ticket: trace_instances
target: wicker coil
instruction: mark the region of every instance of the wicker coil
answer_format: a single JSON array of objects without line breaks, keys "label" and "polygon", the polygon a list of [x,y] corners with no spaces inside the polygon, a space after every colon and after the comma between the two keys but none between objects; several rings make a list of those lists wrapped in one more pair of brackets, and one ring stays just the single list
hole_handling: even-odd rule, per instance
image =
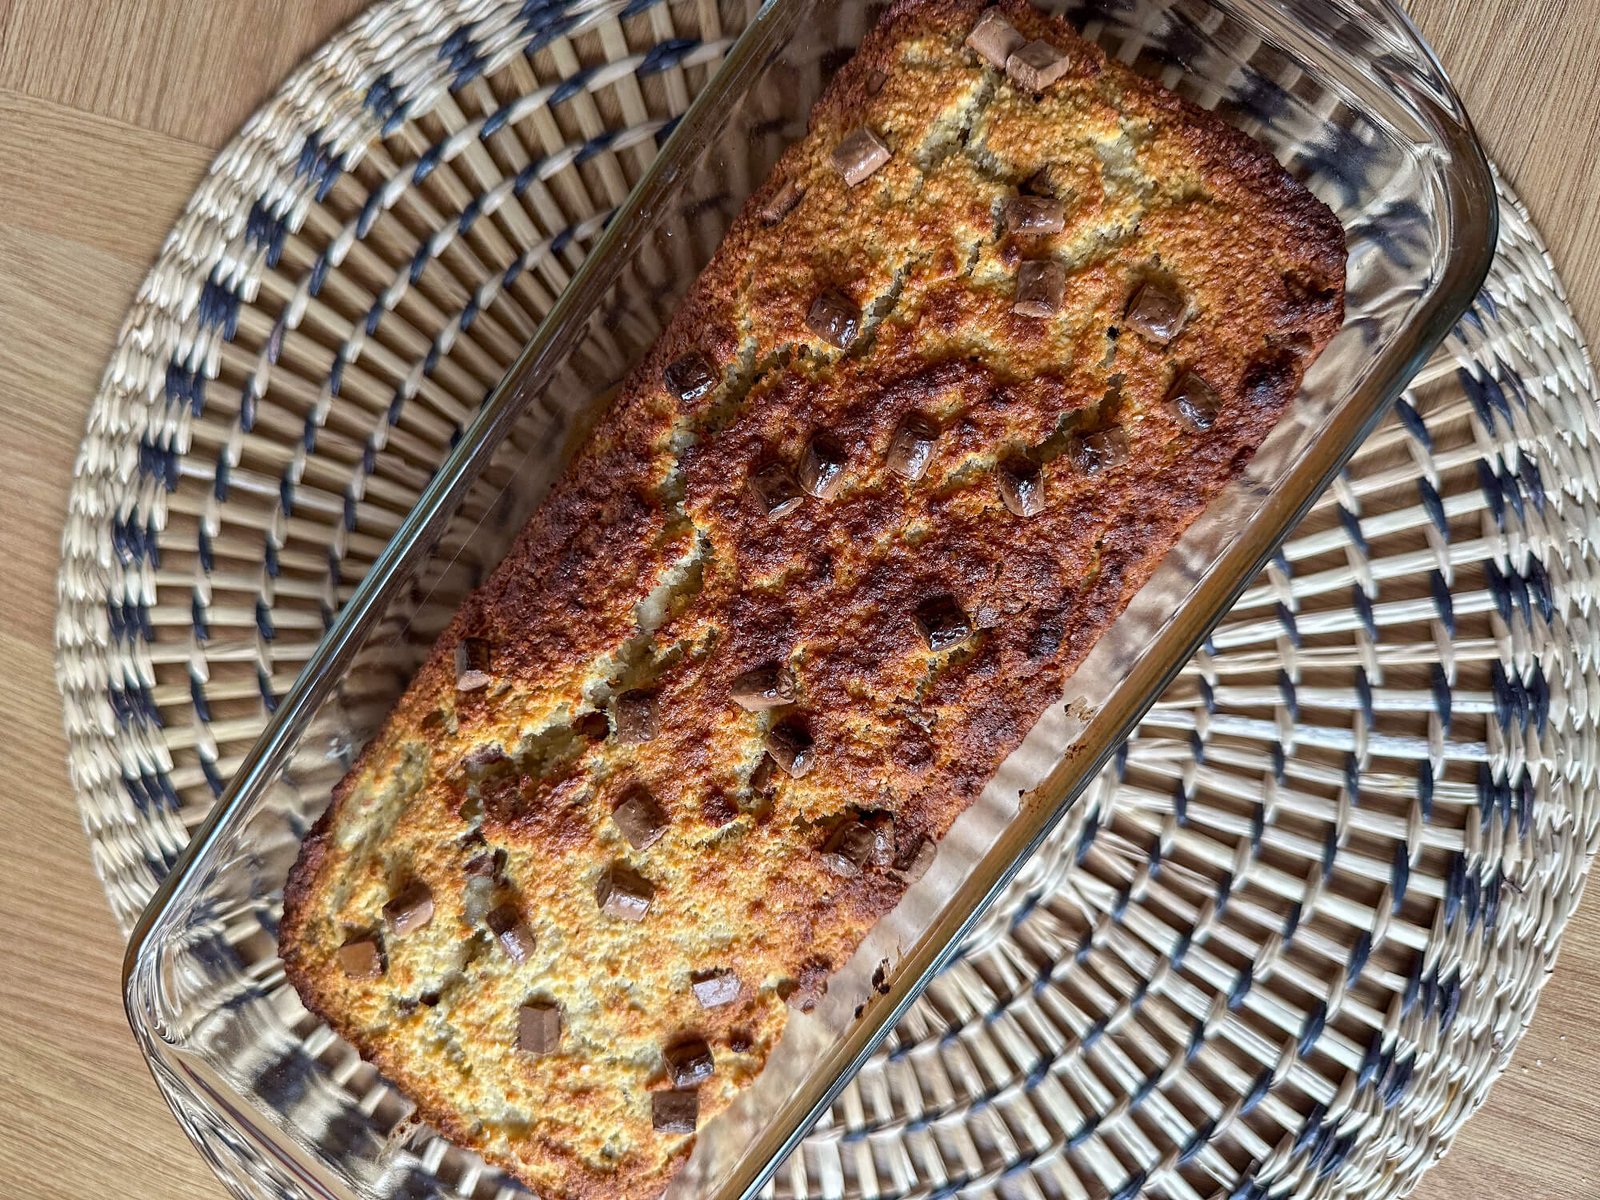
[{"label": "wicker coil", "polygon": [[[1414,1185],[1503,1068],[1532,1010],[1600,834],[1596,776],[1600,436],[1593,372],[1547,256],[1519,203],[1502,187],[1500,252],[1479,299],[1411,388],[945,972],[773,1181],[774,1195],[823,1197],[1394,1196]],[[218,158],[138,294],[88,421],[63,538],[57,642],[71,766],[95,861],[119,923],[128,927],[465,421],[514,356],[734,36],[710,4],[611,0],[384,0],[298,71]],[[404,1153],[443,1195],[489,1196],[512,1187],[424,1135]],[[207,1154],[242,1195],[252,1187],[211,1147]]]}]

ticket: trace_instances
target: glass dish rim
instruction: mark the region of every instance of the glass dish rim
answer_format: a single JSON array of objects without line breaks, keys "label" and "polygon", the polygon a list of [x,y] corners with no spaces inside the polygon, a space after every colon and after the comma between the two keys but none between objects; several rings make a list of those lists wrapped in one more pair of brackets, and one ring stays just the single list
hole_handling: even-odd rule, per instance
[{"label": "glass dish rim", "polygon": [[[799,1120],[772,1123],[759,1140],[773,1147],[739,1160],[743,1179],[724,1180],[719,1195],[753,1197],[878,1046],[1088,784],[1325,487],[1466,308],[1488,272],[1497,238],[1498,218],[1489,164],[1468,117],[1435,54],[1396,0],[1349,0],[1340,6],[1373,18],[1405,43],[1415,62],[1368,56],[1363,65],[1402,99],[1454,165],[1440,174],[1440,208],[1451,216],[1452,235],[1437,283],[1396,333],[1374,349],[1374,368],[1282,479],[1287,504],[1259,511],[1208,572],[1230,581],[1191,596],[1107,705],[1036,790],[1049,797],[1028,839],[970,904],[948,904],[901,961],[890,990],[840,1045],[854,1048],[829,1056]],[[548,314],[484,403],[331,625],[227,785],[145,907],[130,934],[120,973],[126,1016],[153,1072],[156,1068],[133,982],[163,923],[216,846],[279,771],[325,698],[320,689],[336,680],[435,539],[525,401],[528,383],[545,364],[558,364],[582,334],[614,259],[625,257],[652,228],[656,204],[669,197],[681,170],[714,135],[724,103],[790,34],[813,0],[764,0],[617,212]],[[1275,12],[1280,28],[1297,29],[1296,13],[1281,0],[1243,0],[1258,10]],[[753,1174],[743,1168],[758,1157],[764,1165]]]}]

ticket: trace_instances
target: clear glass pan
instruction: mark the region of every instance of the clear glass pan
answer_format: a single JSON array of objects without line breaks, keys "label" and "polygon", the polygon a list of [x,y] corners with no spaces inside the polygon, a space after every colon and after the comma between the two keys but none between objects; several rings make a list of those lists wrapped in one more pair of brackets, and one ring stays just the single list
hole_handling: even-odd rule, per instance
[{"label": "clear glass pan", "polygon": [[[745,31],[338,618],[135,930],[124,967],[129,1022],[175,1112],[226,1183],[242,1197],[497,1196],[516,1187],[469,1155],[411,1127],[408,1104],[300,1007],[275,957],[281,888],[302,836],[364,740],[374,732],[451,611],[509,544],[632,363],[642,354],[778,152],[800,132],[829,71],[871,24],[864,7],[844,0],[773,0],[752,14],[743,0],[701,4],[702,19]],[[1387,0],[1097,0],[1048,4],[1117,56],[1246,129],[1340,214],[1350,242],[1348,321],[1249,470],[1201,517],[1070,682],[1067,705],[1048,715],[942,847],[937,864],[838,977],[825,1007],[795,1026],[748,1098],[708,1128],[673,1195],[753,1196],[1101,766],[1471,300],[1493,255],[1496,214],[1488,165],[1439,66],[1402,13]],[[896,959],[890,990],[853,1015],[871,970],[883,956]],[[574,39],[601,4],[575,4]]]}]

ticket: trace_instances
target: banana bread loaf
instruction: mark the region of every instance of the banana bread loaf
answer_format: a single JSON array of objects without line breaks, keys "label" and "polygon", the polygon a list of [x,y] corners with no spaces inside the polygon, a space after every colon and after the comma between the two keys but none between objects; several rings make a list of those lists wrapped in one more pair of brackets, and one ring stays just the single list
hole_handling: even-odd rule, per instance
[{"label": "banana bread loaf", "polygon": [[1245,466],[1342,320],[1345,239],[1339,222],[1253,141],[1122,66],[1020,0],[899,0],[826,90],[809,128],[750,201],[663,335],[492,578],[462,608],[305,843],[286,888],[281,957],[301,997],[416,1103],[422,1117],[548,1197],[655,1196],[689,1152],[694,1134],[760,1071],[793,1009],[809,1009],[869,929],[928,864],[938,839],[979,793],[1194,517]]}]

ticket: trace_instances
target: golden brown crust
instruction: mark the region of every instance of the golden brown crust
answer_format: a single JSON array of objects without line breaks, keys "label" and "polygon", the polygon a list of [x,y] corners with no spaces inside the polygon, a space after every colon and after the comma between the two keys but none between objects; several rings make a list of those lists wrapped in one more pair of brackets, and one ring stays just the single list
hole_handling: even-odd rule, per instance
[{"label": "golden brown crust", "polygon": [[[306,842],[287,887],[281,945],[288,976],[307,1003],[413,1098],[426,1119],[548,1196],[654,1196],[688,1153],[693,1139],[651,1131],[649,1093],[669,1085],[661,1050],[688,1033],[710,1044],[717,1070],[699,1089],[702,1126],[760,1071],[794,1005],[809,1004],[906,887],[895,860],[942,833],[975,798],[1197,513],[1247,464],[1342,318],[1344,237],[1336,219],[1246,136],[1117,64],[1020,0],[997,5],[1025,37],[1050,39],[1068,57],[1064,77],[1040,95],[1022,93],[962,45],[984,6],[977,0],[899,0],[831,84],[800,140],[752,198],[665,332],[495,575],[463,607]],[[796,471],[814,437],[845,464],[837,489],[773,518],[756,505],[747,480],[765,465]],[[594,886],[613,863],[626,862],[654,888],[649,911],[637,924],[601,913]],[[1042,318],[1013,311],[1020,264],[1048,258],[1066,278],[1060,311]],[[630,691],[651,696],[651,739],[595,738],[582,721]],[[732,680],[773,662],[794,673],[794,704],[754,713],[731,700]],[[563,1006],[562,1045],[539,1057],[514,1052],[516,1009],[529,1001]],[[1023,184],[1061,200],[1060,233],[1007,233],[1002,209]],[[1141,285],[1178,294],[1188,315],[1165,344],[1124,315]],[[834,147],[863,125],[888,144],[892,157],[852,187],[830,161]],[[863,330],[844,352],[819,337],[807,314],[824,291],[860,308]],[[425,927],[398,937],[382,930],[381,905],[416,879],[429,887],[435,911]],[[915,481],[888,467],[895,430],[916,418],[938,428],[928,468]],[[766,732],[778,721],[810,735],[810,770],[799,778],[761,765]],[[1045,489],[1041,511],[1021,518],[1003,501],[996,472],[1025,455]],[[335,955],[347,938],[380,936],[386,973],[374,982],[344,978]],[[642,788],[668,823],[635,849],[610,813]],[[485,924],[489,905],[513,905],[536,944],[516,962]],[[665,369],[692,353],[714,366],[716,386],[683,400],[664,384]],[[458,692],[454,650],[469,636],[488,647],[490,685]],[[1112,430],[1125,441],[1126,460],[1085,474],[1083,438]],[[720,970],[740,978],[733,1002],[702,1009],[692,982]],[[949,649],[929,650],[940,603],[973,627]],[[1199,408],[1172,402],[1187,377],[1202,379]],[[874,834],[841,842],[835,831],[855,819]]]}]

